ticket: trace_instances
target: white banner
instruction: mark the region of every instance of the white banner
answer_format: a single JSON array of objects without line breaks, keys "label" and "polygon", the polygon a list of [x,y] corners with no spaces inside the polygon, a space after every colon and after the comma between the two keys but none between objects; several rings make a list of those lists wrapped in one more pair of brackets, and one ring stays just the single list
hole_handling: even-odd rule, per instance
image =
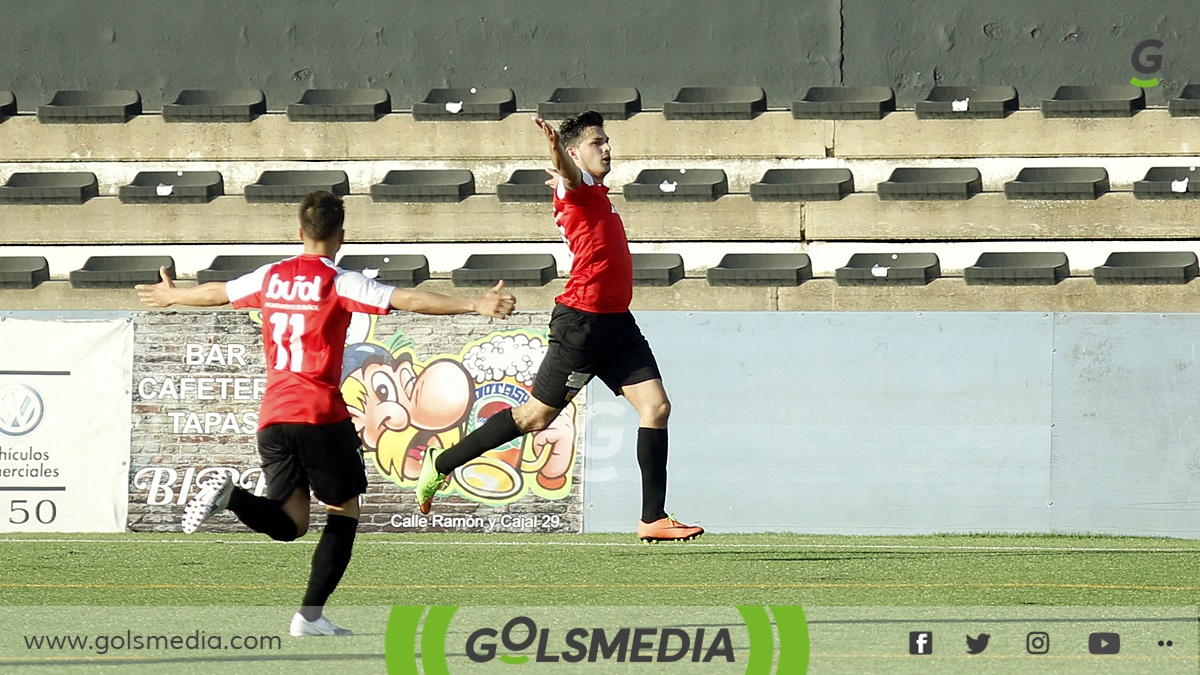
[{"label": "white banner", "polygon": [[0,318],[0,532],[120,532],[126,529],[128,508],[133,330],[130,320],[47,321]]}]

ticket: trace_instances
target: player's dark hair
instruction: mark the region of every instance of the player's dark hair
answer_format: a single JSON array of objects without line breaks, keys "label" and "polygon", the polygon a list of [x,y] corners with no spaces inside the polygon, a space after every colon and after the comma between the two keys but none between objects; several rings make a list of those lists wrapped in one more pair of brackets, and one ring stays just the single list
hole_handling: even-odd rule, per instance
[{"label": "player's dark hair", "polygon": [[305,196],[300,205],[300,218],[301,226],[306,235],[315,241],[324,241],[336,235],[343,227],[345,214],[343,200],[338,196],[326,191],[315,191]]},{"label": "player's dark hair", "polygon": [[600,113],[589,110],[577,116],[567,118],[561,123],[559,135],[564,146],[572,146],[577,144],[583,132],[589,127],[603,127],[604,119]]}]

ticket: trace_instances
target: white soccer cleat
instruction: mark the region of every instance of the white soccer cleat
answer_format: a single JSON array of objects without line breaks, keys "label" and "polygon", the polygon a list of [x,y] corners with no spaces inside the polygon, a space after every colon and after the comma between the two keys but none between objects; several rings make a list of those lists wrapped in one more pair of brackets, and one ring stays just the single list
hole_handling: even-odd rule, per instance
[{"label": "white soccer cleat", "polygon": [[181,520],[182,530],[185,534],[192,534],[207,520],[215,513],[226,508],[229,502],[234,486],[232,475],[223,472],[220,476],[208,479],[201,486],[201,490],[187,503]]},{"label": "white soccer cleat", "polygon": [[301,613],[297,612],[292,619],[290,627],[290,635],[295,637],[316,636],[343,636],[354,635],[351,630],[337,626],[323,615],[312,621],[306,620]]}]

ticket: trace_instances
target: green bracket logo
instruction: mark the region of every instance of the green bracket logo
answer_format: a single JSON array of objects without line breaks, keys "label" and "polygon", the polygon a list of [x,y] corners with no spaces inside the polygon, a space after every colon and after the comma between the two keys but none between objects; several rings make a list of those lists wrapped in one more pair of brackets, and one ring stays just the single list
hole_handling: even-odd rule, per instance
[{"label": "green bracket logo", "polygon": [[[449,675],[446,639],[459,606],[393,606],[385,632],[385,661],[388,672],[394,674]],[[744,672],[748,675],[768,675],[772,672],[801,675],[807,672],[810,650],[807,620],[802,606],[736,606],[745,625],[750,643]],[[500,654],[497,659],[507,665],[522,665],[531,662],[529,654]],[[510,623],[520,622],[530,632],[522,646],[527,647],[534,643],[533,620],[520,616]],[[663,641],[657,649],[661,658],[668,646],[667,633],[679,634],[684,641],[689,639],[679,629],[663,629]],[[721,638],[719,634],[710,644],[706,659],[719,649]],[[602,647],[604,658],[608,659],[612,653],[613,641]],[[696,654],[700,653],[703,635],[702,628],[696,639]],[[678,659],[688,648],[684,647],[666,660]],[[497,632],[491,628],[482,628],[483,632],[494,638]],[[549,660],[558,661],[559,655],[545,660],[539,651],[538,661]],[[569,645],[571,633],[587,630],[578,628],[567,631]],[[542,629],[541,634],[544,645],[548,629]],[[620,629],[616,635],[628,635],[628,629]],[[723,652],[732,661],[732,648]],[[594,645],[590,661],[594,663],[596,654]],[[639,640],[635,636],[635,650]]]}]

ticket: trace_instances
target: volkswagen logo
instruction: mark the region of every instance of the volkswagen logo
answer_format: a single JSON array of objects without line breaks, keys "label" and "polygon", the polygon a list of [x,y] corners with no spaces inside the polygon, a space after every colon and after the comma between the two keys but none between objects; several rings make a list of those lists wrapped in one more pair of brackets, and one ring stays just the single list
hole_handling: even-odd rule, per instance
[{"label": "volkswagen logo", "polygon": [[0,388],[0,434],[13,437],[23,436],[33,431],[41,423],[44,413],[44,406],[43,401],[38,392],[30,386],[22,384],[13,384]]}]

